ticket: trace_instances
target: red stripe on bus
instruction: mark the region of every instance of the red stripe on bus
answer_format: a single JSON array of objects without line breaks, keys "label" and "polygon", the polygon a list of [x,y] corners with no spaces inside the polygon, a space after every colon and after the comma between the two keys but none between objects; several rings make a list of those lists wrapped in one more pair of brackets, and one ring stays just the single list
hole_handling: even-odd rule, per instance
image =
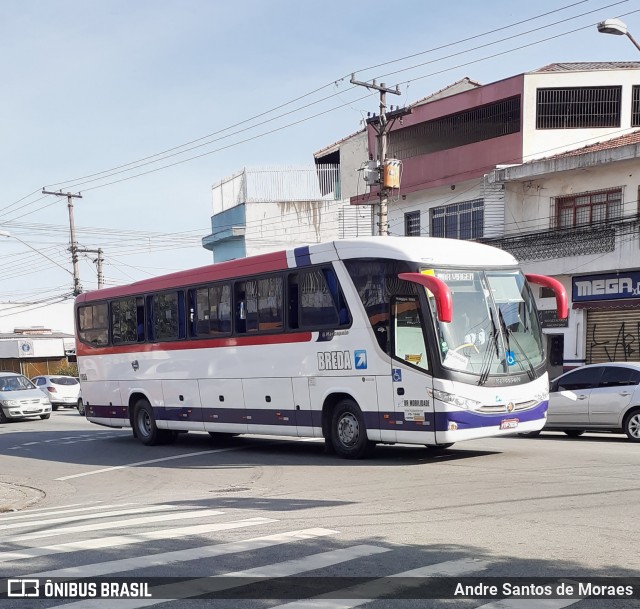
[{"label": "red stripe on bus", "polygon": [[163,290],[174,288],[181,288],[213,281],[264,273],[281,270],[288,268],[286,252],[281,251],[206,266],[174,273],[155,278],[147,279],[123,286],[113,287],[81,294],[75,299],[79,303]]},{"label": "red stripe on bus", "polygon": [[115,346],[95,347],[87,345],[79,341],[77,343],[77,355],[86,356],[93,356],[113,354],[145,352],[214,348],[227,347],[284,344],[310,342],[312,338],[312,332],[299,332],[299,333],[238,337],[233,337],[213,339],[200,339],[155,343],[130,344]]}]

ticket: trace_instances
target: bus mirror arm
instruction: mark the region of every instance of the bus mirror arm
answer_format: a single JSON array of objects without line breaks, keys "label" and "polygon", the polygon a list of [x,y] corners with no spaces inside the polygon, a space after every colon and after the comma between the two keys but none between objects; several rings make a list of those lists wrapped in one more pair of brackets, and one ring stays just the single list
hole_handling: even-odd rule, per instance
[{"label": "bus mirror arm", "polygon": [[554,278],[548,276],[535,274],[526,274],[525,276],[528,282],[550,288],[554,291],[556,299],[557,311],[557,315],[559,319],[566,319],[568,316],[568,296],[565,288],[561,282]]},{"label": "bus mirror arm", "polygon": [[398,276],[399,279],[419,284],[425,287],[434,295],[435,299],[438,320],[442,322],[451,322],[453,305],[451,292],[446,283],[433,275],[428,275],[420,273],[400,273]]}]

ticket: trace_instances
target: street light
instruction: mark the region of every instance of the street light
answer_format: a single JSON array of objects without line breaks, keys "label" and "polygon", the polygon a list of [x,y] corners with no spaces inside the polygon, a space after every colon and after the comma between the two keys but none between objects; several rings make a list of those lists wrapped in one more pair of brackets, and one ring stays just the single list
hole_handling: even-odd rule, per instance
[{"label": "street light", "polygon": [[640,45],[632,36],[629,32],[626,24],[622,20],[615,18],[608,19],[597,24],[598,31],[602,33],[618,35],[624,35],[628,37],[638,50],[640,50]]},{"label": "street light", "polygon": [[42,256],[54,264],[62,269],[67,273],[72,274],[69,270],[45,254],[9,232],[0,230],[0,237],[5,237],[14,239],[21,243],[33,251]]}]

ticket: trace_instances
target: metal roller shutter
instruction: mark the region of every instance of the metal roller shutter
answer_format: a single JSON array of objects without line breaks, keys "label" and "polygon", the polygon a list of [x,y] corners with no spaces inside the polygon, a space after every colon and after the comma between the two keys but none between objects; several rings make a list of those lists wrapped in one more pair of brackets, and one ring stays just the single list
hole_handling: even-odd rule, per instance
[{"label": "metal roller shutter", "polygon": [[614,309],[606,309],[602,310],[592,309],[587,309],[586,363],[599,363],[613,361],[640,361],[640,308],[618,310]]}]

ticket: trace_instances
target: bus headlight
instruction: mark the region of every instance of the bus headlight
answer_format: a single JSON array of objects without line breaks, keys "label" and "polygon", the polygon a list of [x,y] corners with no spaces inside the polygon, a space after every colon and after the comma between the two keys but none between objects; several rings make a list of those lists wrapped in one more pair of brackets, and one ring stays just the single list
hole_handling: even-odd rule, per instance
[{"label": "bus headlight", "polygon": [[439,390],[431,390],[430,392],[433,398],[458,407],[470,410],[477,408],[481,402]]}]

